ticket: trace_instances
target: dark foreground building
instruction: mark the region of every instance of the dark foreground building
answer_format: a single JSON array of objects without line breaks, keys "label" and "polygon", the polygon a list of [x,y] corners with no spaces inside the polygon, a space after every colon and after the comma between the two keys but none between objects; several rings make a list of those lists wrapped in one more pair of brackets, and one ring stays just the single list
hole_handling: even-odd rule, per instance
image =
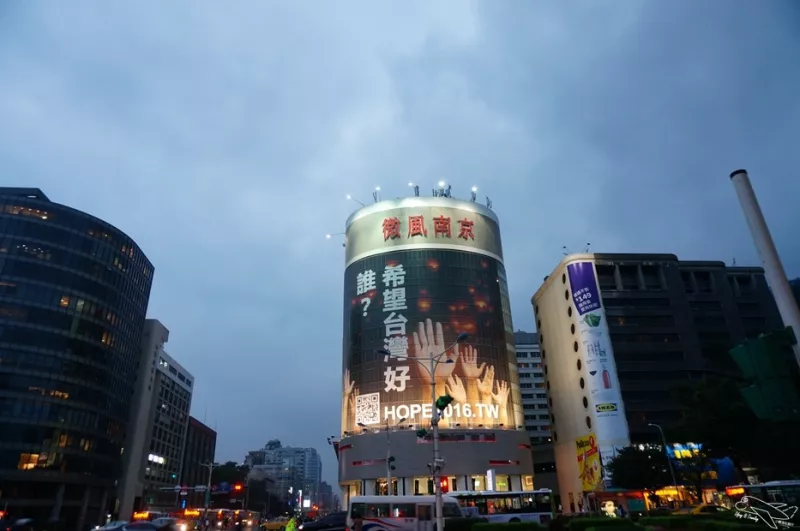
[{"label": "dark foreground building", "polygon": [[597,274],[611,335],[623,399],[633,440],[658,442],[659,436],[648,423],[669,425],[680,419],[680,413],[673,406],[669,388],[686,382],[693,373],[716,373],[734,376],[737,369],[728,354],[729,350],[743,341],[782,327],[782,322],[762,269],[758,267],[728,267],[723,262],[705,261],[679,261],[675,255],[595,255],[597,259]]},{"label": "dark foreground building", "polygon": [[133,240],[108,223],[63,205],[53,203],[38,189],[0,188],[0,507],[7,508],[10,518],[29,517],[39,521],[60,520],[66,529],[83,529],[100,521],[114,507],[114,485],[119,477],[129,404],[154,268]]},{"label": "dark foreground building", "polygon": [[[209,480],[209,469],[202,464],[214,462],[217,432],[190,415],[186,437],[186,443],[183,458],[181,485],[192,487],[200,485],[207,485]],[[192,491],[187,491],[187,507],[202,507],[204,503],[204,493]]]},{"label": "dark foreground building", "polygon": [[614,455],[615,449],[638,443],[661,443],[660,426],[669,442],[686,443],[669,439],[682,413],[672,390],[709,375],[738,376],[738,369],[727,352],[742,341],[782,327],[782,322],[761,267],[730,267],[716,261],[681,261],[671,254],[584,254],[565,257],[533,297],[533,302],[544,367],[559,486],[563,506],[578,506],[579,501],[566,501],[586,488],[577,483],[579,475],[576,448],[588,438],[594,439],[604,463]]}]

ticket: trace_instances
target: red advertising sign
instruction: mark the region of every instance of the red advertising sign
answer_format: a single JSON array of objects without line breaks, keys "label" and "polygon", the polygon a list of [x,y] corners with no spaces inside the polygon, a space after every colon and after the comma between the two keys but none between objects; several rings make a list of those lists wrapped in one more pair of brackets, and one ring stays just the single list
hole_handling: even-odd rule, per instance
[{"label": "red advertising sign", "polygon": [[[407,220],[407,238],[428,238],[428,227],[424,215],[410,215]],[[383,220],[382,225],[383,237],[384,241],[392,240],[401,238],[401,229],[402,223],[400,219],[396,217],[388,217]],[[433,218],[433,236],[436,238],[452,238],[452,227],[451,218],[443,215]],[[475,240],[474,229],[474,221],[466,218],[457,221],[459,228],[456,238],[466,240]]]}]

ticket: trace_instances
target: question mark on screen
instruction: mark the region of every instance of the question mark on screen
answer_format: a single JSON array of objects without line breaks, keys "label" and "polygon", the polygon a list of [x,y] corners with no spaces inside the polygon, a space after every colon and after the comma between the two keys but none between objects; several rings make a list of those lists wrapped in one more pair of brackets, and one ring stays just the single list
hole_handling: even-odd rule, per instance
[{"label": "question mark on screen", "polygon": [[371,299],[368,297],[364,297],[366,298],[361,299],[360,303],[361,302],[363,306],[362,313],[363,311],[362,315],[366,317],[367,315],[367,311],[371,303]]}]

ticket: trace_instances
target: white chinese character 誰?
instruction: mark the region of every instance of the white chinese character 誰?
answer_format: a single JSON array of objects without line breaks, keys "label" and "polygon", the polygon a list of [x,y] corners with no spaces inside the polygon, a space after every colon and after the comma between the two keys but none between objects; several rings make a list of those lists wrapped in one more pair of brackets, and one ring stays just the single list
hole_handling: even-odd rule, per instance
[{"label": "white chinese character \u8ab0?", "polygon": [[400,366],[398,367],[387,367],[384,372],[385,382],[385,392],[393,391],[402,392],[406,390],[406,384],[410,378],[408,366]]},{"label": "white chinese character \u8ab0?", "polygon": [[[391,355],[391,357],[404,360],[408,357],[408,337],[403,335],[404,336],[395,336],[384,338],[384,344],[385,348]],[[384,356],[384,360],[385,362],[389,360],[389,356]]]},{"label": "white chinese character \u8ab0?", "polygon": [[407,310],[406,297],[406,287],[401,287],[399,288],[393,288],[387,289],[383,292],[384,306],[383,312],[390,312],[402,310]]},{"label": "white chinese character \u8ab0?", "polygon": [[384,285],[393,287],[394,288],[404,285],[405,277],[406,273],[402,264],[392,266],[388,265],[386,266],[382,277]]},{"label": "white chinese character \u8ab0?", "polygon": [[361,295],[376,289],[376,273],[372,270],[367,270],[363,272],[358,274],[356,279],[357,283],[357,290],[356,294]]}]

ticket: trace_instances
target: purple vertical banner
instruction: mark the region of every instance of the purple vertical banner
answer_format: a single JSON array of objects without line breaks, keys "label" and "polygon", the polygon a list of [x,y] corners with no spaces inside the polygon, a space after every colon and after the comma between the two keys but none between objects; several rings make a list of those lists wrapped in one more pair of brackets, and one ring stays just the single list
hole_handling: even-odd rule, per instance
[{"label": "purple vertical banner", "polygon": [[598,286],[595,275],[593,262],[576,262],[568,265],[567,267],[574,304],[580,316],[601,308],[601,301]]}]

